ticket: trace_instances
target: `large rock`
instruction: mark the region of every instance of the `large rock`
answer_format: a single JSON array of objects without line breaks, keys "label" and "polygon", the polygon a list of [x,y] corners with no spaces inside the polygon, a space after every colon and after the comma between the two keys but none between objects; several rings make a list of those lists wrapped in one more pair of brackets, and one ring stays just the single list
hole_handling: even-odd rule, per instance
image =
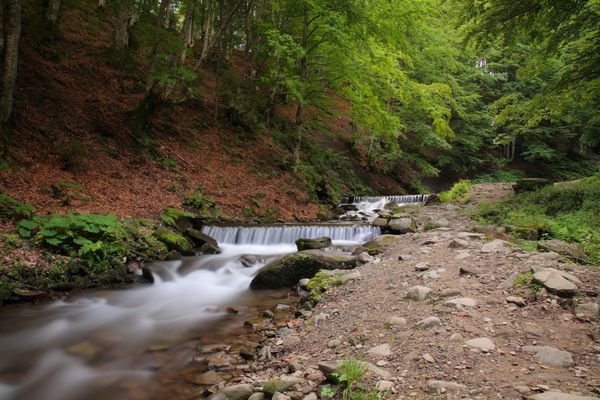
[{"label": "large rock", "polygon": [[247,400],[253,393],[253,385],[249,384],[238,384],[234,385],[228,386],[218,392],[208,397],[211,400]]},{"label": "large rock", "polygon": [[167,228],[163,227],[159,227],[153,234],[160,242],[164,243],[168,250],[174,250],[184,255],[190,256],[195,254],[193,250],[193,246],[191,242],[183,236]]},{"label": "large rock", "polygon": [[196,247],[201,247],[207,243],[211,244],[213,246],[218,248],[218,244],[216,240],[210,236],[196,229],[190,228],[185,231],[186,236],[191,240]]},{"label": "large rock", "polygon": [[427,298],[428,296],[432,291],[430,288],[422,286],[414,286],[410,288],[409,289],[407,293],[406,298],[416,301],[421,301]]},{"label": "large rock", "polygon": [[[318,363],[318,367],[321,372],[330,380],[335,382],[338,378],[341,371],[341,367],[345,360],[334,360],[332,361],[322,361]],[[368,372],[379,376],[384,379],[391,379],[392,375],[388,372],[370,363],[363,361],[356,361]]]},{"label": "large rock", "polygon": [[356,257],[350,256],[346,254],[334,252],[325,252],[318,250],[309,250],[285,256],[270,263],[260,269],[252,281],[250,287],[253,289],[274,289],[294,286],[300,279],[307,278],[312,278],[315,274],[321,270],[345,269],[354,268],[357,264]]},{"label": "large rock", "polygon": [[594,319],[600,317],[600,304],[596,303],[589,302],[580,304],[575,307],[575,313],[577,318],[584,319]]},{"label": "large rock", "polygon": [[562,351],[552,347],[548,346],[542,346],[537,352],[534,356],[534,359],[542,363],[543,364],[557,368],[567,368],[575,364],[570,353],[566,351]]},{"label": "large rock", "polygon": [[516,193],[520,193],[537,190],[551,184],[550,180],[543,178],[524,178],[522,179],[518,179],[514,185],[513,183],[513,189]]},{"label": "large rock", "polygon": [[465,345],[472,348],[480,350],[484,352],[487,352],[495,350],[495,346],[494,344],[489,338],[485,337],[480,337],[482,338],[477,338],[465,341]]},{"label": "large rock", "polygon": [[392,353],[389,344],[386,343],[372,348],[367,353],[375,356],[384,357],[390,356]]},{"label": "large rock", "polygon": [[575,295],[578,289],[577,285],[582,284],[580,280],[574,276],[566,272],[551,268],[545,268],[533,274],[533,281],[542,285],[549,291],[558,295],[567,297]]},{"label": "large rock", "polygon": [[464,297],[462,298],[451,299],[444,302],[444,305],[451,308],[462,309],[465,307],[473,307],[477,306],[477,301],[471,298]]},{"label": "large rock", "polygon": [[401,218],[398,218],[390,220],[388,225],[388,229],[390,233],[399,234],[414,233],[417,228],[416,223],[414,219],[410,217],[405,217]]},{"label": "large rock", "polygon": [[597,400],[600,398],[591,396],[586,396],[575,394],[564,393],[556,391],[548,391],[543,393],[533,395],[528,398],[531,400]]},{"label": "large rock", "polygon": [[355,255],[359,255],[363,252],[367,252],[369,255],[374,256],[383,253],[385,249],[393,245],[398,242],[398,237],[393,235],[380,235],[371,240],[355,250],[352,254]]},{"label": "large rock", "polygon": [[554,252],[570,258],[574,260],[581,261],[586,259],[586,254],[580,247],[575,244],[559,240],[547,240],[538,242],[537,246],[539,250]]},{"label": "large rock", "polygon": [[376,218],[372,223],[372,225],[378,227],[383,228],[387,226],[388,224],[388,219],[379,217],[380,218]]},{"label": "large rock", "polygon": [[320,238],[302,238],[295,241],[298,251],[318,249],[323,249],[332,246],[332,240],[328,237],[322,237]]},{"label": "large rock", "polygon": [[285,392],[293,386],[302,383],[303,381],[302,379],[297,377],[288,375],[272,378],[263,385],[263,391],[267,394],[272,395],[277,392]]}]

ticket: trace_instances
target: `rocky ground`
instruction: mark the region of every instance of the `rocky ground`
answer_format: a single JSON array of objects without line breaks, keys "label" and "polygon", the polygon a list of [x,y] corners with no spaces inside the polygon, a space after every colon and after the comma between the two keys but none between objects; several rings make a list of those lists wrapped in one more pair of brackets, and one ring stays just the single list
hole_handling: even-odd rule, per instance
[{"label": "rocky ground", "polygon": [[[421,226],[430,221],[442,228],[397,236],[396,242],[371,262],[359,267],[360,277],[327,291],[315,308],[289,323],[269,340],[261,360],[251,363],[252,370],[239,380],[241,384],[253,385],[254,391],[271,378],[271,384],[287,382],[273,398],[313,399],[320,394],[325,372],[332,367],[323,361],[357,359],[371,364],[373,372],[366,384],[388,390],[380,398],[401,399],[585,399],[600,398],[600,330],[598,304],[600,272],[596,267],[574,264],[553,253],[529,253],[494,235],[477,233],[467,213],[474,206],[435,205],[424,207],[418,217]],[[479,185],[474,188],[474,202],[496,199],[510,192],[508,185]],[[264,390],[270,399],[272,389]],[[263,395],[255,393],[252,398],[259,399]],[[219,393],[215,397],[228,398]]]}]

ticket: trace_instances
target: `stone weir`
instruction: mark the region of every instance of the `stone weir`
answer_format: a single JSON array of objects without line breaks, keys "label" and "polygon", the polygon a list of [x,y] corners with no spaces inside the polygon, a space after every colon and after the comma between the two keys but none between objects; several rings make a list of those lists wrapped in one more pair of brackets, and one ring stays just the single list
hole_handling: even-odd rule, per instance
[{"label": "stone weir", "polygon": [[232,226],[203,226],[202,232],[214,238],[220,244],[261,245],[294,244],[296,240],[303,238],[310,238],[329,237],[333,242],[338,241],[364,243],[382,232],[379,227],[363,224],[354,224],[330,223],[328,224],[286,224],[264,225],[256,226],[250,225],[246,226],[242,225]]},{"label": "stone weir", "polygon": [[379,196],[346,196],[342,197],[340,203],[343,204],[371,203],[379,202],[383,200],[387,203],[406,204],[413,203],[417,203],[424,204],[427,200],[429,196],[428,194],[420,194],[416,195],[401,195]]}]

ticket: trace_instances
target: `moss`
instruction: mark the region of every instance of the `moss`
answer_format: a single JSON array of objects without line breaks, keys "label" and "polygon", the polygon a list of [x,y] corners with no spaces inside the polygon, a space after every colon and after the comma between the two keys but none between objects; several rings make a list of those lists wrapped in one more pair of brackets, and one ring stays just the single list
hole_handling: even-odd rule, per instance
[{"label": "moss", "polygon": [[307,286],[309,293],[309,297],[308,301],[314,305],[320,300],[322,294],[328,289],[332,287],[341,285],[342,281],[338,276],[330,276],[319,272],[312,278]]},{"label": "moss", "polygon": [[159,227],[153,234],[160,242],[164,243],[168,250],[175,250],[179,252],[184,255],[194,255],[193,246],[186,238],[179,234],[167,228],[163,227]]},{"label": "moss", "polygon": [[166,208],[161,219],[162,222],[167,225],[181,231],[191,228],[193,224],[194,216],[193,214],[185,211],[179,210],[175,208]]}]

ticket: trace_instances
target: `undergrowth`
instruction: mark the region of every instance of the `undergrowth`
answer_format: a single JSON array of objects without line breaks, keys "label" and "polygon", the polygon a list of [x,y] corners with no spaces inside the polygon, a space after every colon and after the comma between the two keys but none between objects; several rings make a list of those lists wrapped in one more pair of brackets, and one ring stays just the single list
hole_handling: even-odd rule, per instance
[{"label": "undergrowth", "polygon": [[442,202],[455,202],[459,204],[464,204],[468,203],[471,199],[471,194],[470,192],[471,184],[469,180],[461,180],[453,185],[449,191],[440,193],[439,197]]},{"label": "undergrowth", "polygon": [[521,228],[537,232],[537,239],[557,239],[577,243],[585,250],[589,262],[600,266],[600,173],[577,182],[548,186],[536,191],[519,194],[507,200],[496,204],[482,203],[475,215],[476,219],[482,223]]}]

